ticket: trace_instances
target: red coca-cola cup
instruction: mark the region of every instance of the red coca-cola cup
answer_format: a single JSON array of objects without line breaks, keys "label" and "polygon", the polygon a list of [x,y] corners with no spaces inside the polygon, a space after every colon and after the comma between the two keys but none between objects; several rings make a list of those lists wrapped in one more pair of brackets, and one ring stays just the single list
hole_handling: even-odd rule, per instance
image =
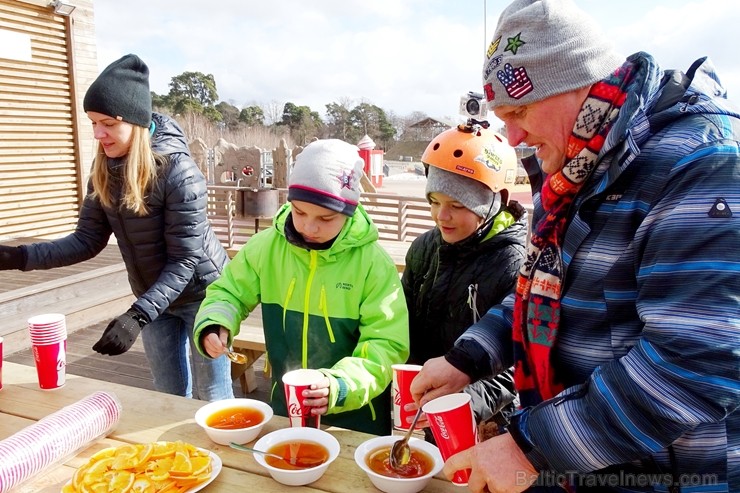
[{"label": "red coca-cola cup", "polygon": [[[422,410],[426,415],[438,448],[445,461],[453,455],[473,446],[477,443],[477,429],[470,401],[471,395],[464,393],[457,393],[436,398],[422,406]],[[452,482],[458,485],[467,485],[471,469],[455,471]]]},{"label": "red coca-cola cup", "polygon": [[392,364],[393,377],[392,381],[393,423],[394,429],[407,432],[416,413],[415,411],[406,411],[405,406],[413,401],[410,390],[410,386],[412,381],[422,368],[420,365],[402,364]]},{"label": "red coca-cola cup", "polygon": [[320,415],[311,415],[311,407],[304,405],[303,391],[320,382],[325,377],[319,370],[311,369],[297,369],[284,374],[282,378],[284,388],[287,411],[291,427],[306,427],[319,428],[320,424]]},{"label": "red coca-cola cup", "polygon": [[59,388],[65,384],[66,376],[66,339],[52,344],[39,345],[35,344],[32,346],[37,372],[39,387],[46,390]]}]

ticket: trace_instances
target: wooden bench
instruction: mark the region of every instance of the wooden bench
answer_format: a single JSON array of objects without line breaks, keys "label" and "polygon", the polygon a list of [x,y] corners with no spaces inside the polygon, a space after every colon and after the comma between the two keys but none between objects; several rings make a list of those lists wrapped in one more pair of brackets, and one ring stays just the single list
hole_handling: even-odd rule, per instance
[{"label": "wooden bench", "polygon": [[254,364],[266,351],[265,340],[262,322],[261,307],[259,306],[241,323],[240,332],[232,341],[232,346],[234,351],[244,354],[247,358],[247,362],[243,364],[232,363],[231,370],[232,380],[239,378],[242,391],[247,395],[256,389],[257,383],[255,373]]}]

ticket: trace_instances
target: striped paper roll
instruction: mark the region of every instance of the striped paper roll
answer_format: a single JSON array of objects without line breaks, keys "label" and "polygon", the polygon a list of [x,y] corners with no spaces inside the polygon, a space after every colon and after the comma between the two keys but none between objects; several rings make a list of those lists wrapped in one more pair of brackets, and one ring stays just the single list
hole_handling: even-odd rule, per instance
[{"label": "striped paper roll", "polygon": [[122,410],[121,403],[113,393],[100,391],[92,394],[47,416],[0,442],[0,493],[4,493],[26,480],[37,475],[46,468],[68,457],[96,440],[109,434],[118,423]]}]

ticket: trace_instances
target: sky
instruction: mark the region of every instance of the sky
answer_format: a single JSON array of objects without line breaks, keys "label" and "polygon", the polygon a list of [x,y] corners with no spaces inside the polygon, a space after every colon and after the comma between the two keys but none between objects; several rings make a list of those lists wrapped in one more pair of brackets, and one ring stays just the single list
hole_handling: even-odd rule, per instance
[{"label": "sky", "polygon": [[[463,120],[458,111],[461,96],[469,91],[482,92],[481,73],[485,51],[507,0],[179,0],[175,2],[160,0],[95,0],[94,9],[99,70],[126,53],[137,53],[150,67],[150,89],[158,94],[167,94],[171,78],[190,70],[214,75],[219,98],[236,106],[280,107],[288,101],[324,115],[326,104],[337,103],[352,106],[364,102],[376,105],[389,114],[404,117],[418,111],[439,119]],[[590,14],[623,55],[646,50],[665,68],[687,69],[696,58],[709,55],[730,98],[740,104],[740,2],[723,0],[575,0],[577,5]]]}]

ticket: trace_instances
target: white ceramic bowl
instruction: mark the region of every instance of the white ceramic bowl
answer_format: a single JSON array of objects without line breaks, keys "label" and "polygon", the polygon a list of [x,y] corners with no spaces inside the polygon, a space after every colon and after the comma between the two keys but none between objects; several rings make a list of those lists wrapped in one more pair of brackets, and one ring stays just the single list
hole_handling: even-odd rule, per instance
[{"label": "white ceramic bowl", "polygon": [[371,470],[367,463],[369,454],[380,448],[391,447],[394,442],[403,438],[403,436],[388,435],[371,438],[359,445],[355,451],[354,457],[357,464],[367,475],[375,487],[384,492],[391,493],[415,493],[424,489],[432,478],[442,470],[444,462],[437,447],[423,440],[413,437],[408,442],[412,450],[419,450],[431,456],[434,462],[432,469],[426,475],[414,478],[395,478],[382,475]]},{"label": "white ceramic bowl", "polygon": [[306,485],[319,479],[326,471],[331,463],[339,456],[340,446],[336,438],[329,433],[320,429],[305,427],[292,427],[273,431],[264,435],[254,444],[254,448],[263,451],[268,451],[272,446],[287,442],[308,441],[319,443],[329,451],[329,457],[326,462],[316,467],[298,470],[288,470],[276,468],[267,464],[262,454],[254,453],[254,458],[262,467],[266,468],[273,479],[285,485],[294,486]]},{"label": "white ceramic bowl", "polygon": [[[243,398],[234,398],[210,402],[199,409],[195,415],[195,420],[197,424],[203,428],[210,439],[218,444],[227,445],[231,442],[242,444],[250,442],[256,439],[266,423],[273,417],[273,412],[270,405],[258,400]],[[223,429],[210,427],[206,423],[207,418],[218,411],[234,407],[247,407],[257,409],[264,415],[264,419],[258,424],[250,427],[235,429]]]}]

